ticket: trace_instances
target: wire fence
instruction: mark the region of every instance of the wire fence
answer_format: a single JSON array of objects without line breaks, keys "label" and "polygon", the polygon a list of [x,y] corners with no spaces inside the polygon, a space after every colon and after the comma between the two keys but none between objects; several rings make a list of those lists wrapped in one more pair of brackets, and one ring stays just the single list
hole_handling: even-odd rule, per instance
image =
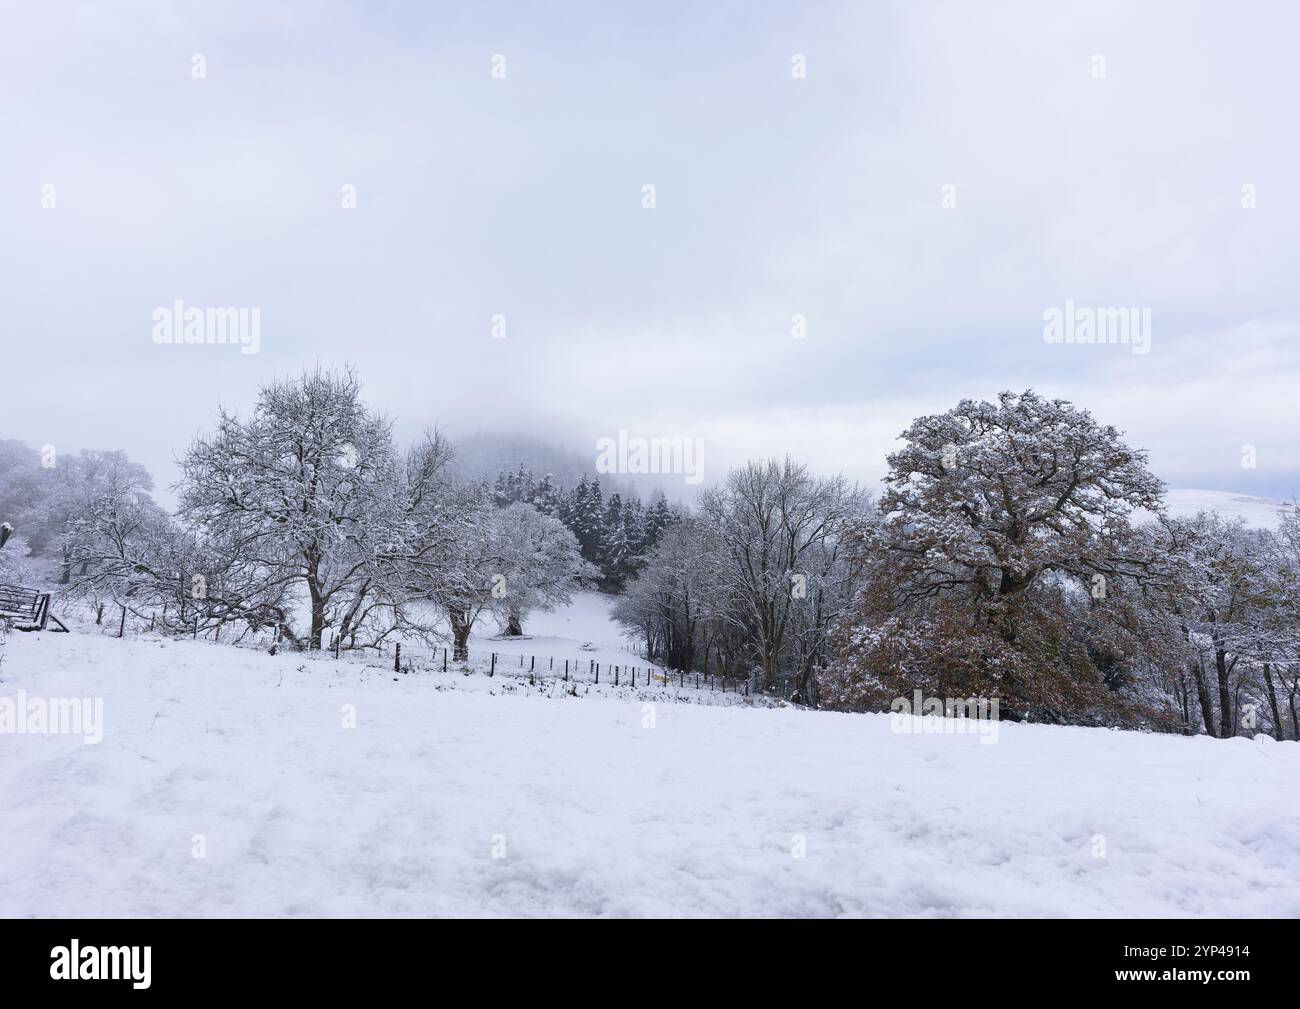
[{"label": "wire fence", "polygon": [[[386,641],[364,647],[345,647],[340,636],[319,648],[302,649],[298,654],[386,669],[400,675],[438,673],[526,678],[532,686],[553,681],[561,685],[583,685],[633,689],[667,687],[698,692],[785,699],[792,697],[796,683],[786,675],[765,684],[760,673],[745,677],[728,676],[722,673],[673,669],[650,661],[642,654],[628,649],[631,662],[615,662],[577,654],[566,656],[475,650],[466,658],[457,658],[451,645],[435,647],[399,641]],[[189,636],[224,645],[264,651],[291,648],[288,642],[277,639],[272,629],[237,633],[232,624],[224,635],[222,627],[204,630],[196,625]],[[116,636],[164,633],[161,625],[135,617],[120,622],[107,621],[86,627],[88,621],[77,620],[81,630]]]},{"label": "wire fence", "polygon": [[362,654],[340,649],[333,653],[339,658],[359,659],[365,663],[384,665],[395,673],[441,672],[446,673],[468,671],[494,677],[499,675],[525,677],[533,683],[551,682],[630,687],[668,686],[705,692],[730,693],[745,696],[789,697],[794,685],[790,677],[780,677],[765,688],[758,677],[731,677],[714,672],[677,670],[647,662],[615,663],[590,657],[487,652],[465,660],[456,659],[450,647],[426,648],[400,643],[386,644]]}]

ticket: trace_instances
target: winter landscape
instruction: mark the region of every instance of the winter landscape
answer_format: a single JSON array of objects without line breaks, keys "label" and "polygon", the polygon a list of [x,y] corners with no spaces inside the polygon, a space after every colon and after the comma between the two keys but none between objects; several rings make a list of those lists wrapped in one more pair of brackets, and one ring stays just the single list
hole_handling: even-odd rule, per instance
[{"label": "winter landscape", "polygon": [[1285,40],[1300,35],[1300,17],[1261,5],[1256,22],[1203,6],[995,4],[668,5],[662,12],[512,5],[78,5],[5,9],[0,27],[0,93],[21,94],[0,274],[0,648],[0,918],[1300,918],[1300,315],[1292,268],[1300,139],[1277,127],[1300,83]]}]

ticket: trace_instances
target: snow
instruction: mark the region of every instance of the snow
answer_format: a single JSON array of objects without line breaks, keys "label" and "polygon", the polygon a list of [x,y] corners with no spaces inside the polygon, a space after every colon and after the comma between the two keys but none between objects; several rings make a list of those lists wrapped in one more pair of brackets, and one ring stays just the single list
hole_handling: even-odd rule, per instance
[{"label": "snow", "polygon": [[577,592],[570,605],[549,612],[531,611],[524,621],[525,639],[504,638],[490,614],[484,614],[476,624],[471,636],[471,655],[494,651],[501,655],[579,657],[585,662],[592,658],[603,664],[633,664],[643,668],[647,663],[630,650],[631,644],[610,614],[615,598],[599,592]]},{"label": "snow", "polygon": [[[511,675],[415,674],[196,641],[78,634],[11,634],[4,646],[0,696],[103,697],[104,739],[95,745],[71,735],[0,735],[0,916],[674,915],[943,916],[1300,916],[1300,744],[1223,740],[1002,723],[995,746],[975,734],[893,733],[890,717],[814,712],[687,690],[678,704],[667,689],[584,688],[579,697]],[[531,620],[541,640],[618,648],[598,597],[585,596],[567,610]],[[355,708],[355,728],[344,728],[345,705]],[[207,857],[194,858],[195,835],[202,835]],[[1093,857],[1097,834],[1105,837],[1105,858]]]},{"label": "snow", "polygon": [[1168,513],[1176,517],[1191,517],[1201,511],[1215,511],[1227,518],[1241,517],[1245,520],[1248,527],[1258,529],[1275,529],[1279,524],[1279,510],[1291,507],[1291,502],[1231,492],[1189,489],[1171,489],[1166,491],[1165,501]]}]

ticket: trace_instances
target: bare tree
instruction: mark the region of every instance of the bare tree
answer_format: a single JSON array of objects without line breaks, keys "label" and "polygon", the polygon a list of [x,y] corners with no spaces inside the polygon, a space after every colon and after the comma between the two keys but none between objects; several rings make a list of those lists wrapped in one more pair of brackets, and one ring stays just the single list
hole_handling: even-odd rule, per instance
[{"label": "bare tree", "polygon": [[783,651],[788,645],[796,608],[806,600],[808,580],[824,568],[826,548],[841,541],[865,507],[865,496],[841,477],[817,478],[787,457],[784,462],[752,462],[729,473],[722,487],[705,492],[701,497],[700,514],[717,532],[723,579],[736,604],[735,619],[741,623],[752,641],[765,686],[775,687]]}]

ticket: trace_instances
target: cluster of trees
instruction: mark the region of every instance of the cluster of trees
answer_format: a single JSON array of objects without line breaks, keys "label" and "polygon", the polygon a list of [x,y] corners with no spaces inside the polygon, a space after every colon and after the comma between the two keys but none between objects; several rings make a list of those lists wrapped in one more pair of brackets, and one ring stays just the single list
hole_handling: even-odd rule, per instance
[{"label": "cluster of trees", "polygon": [[496,479],[492,494],[497,505],[503,508],[518,502],[530,504],[542,514],[556,518],[572,532],[578,542],[583,558],[598,570],[600,586],[611,592],[621,592],[630,578],[638,572],[666,529],[681,519],[681,511],[671,506],[660,492],[647,508],[637,496],[625,497],[615,491],[605,500],[598,478],[584,475],[571,490],[555,485],[549,473],[539,480],[521,463],[516,471],[502,471]]},{"label": "cluster of trees", "polygon": [[1288,508],[1278,530],[1253,530],[1213,513],[1174,519],[1163,512],[1164,487],[1113,427],[1100,425],[1086,410],[1030,392],[1001,394],[996,403],[965,401],[945,413],[919,418],[903,434],[877,502],[838,479],[815,478],[793,462],[752,464],[731,473],[722,487],[706,492],[697,511],[667,533],[616,607],[617,616],[641,636],[649,653],[670,665],[746,675],[753,669],[768,686],[787,681],[794,698],[848,710],[886,710],[898,696],[997,697],[1004,716],[1042,721],[1118,725],[1226,736],[1267,732],[1278,738],[1300,738],[1300,510]]},{"label": "cluster of trees", "polygon": [[[1278,532],[1254,530],[1211,513],[1176,519],[1163,513],[1163,485],[1147,470],[1145,454],[1126,447],[1118,432],[1070,403],[1004,392],[996,403],[965,401],[946,413],[919,419],[904,433],[904,448],[891,455],[877,522],[863,529],[852,549],[863,568],[862,583],[837,629],[836,657],[823,680],[824,700],[843,707],[873,707],[914,688],[937,697],[998,696],[1005,714],[1042,721],[1139,726],[1225,736],[1262,732],[1295,739],[1300,557],[1295,548],[1298,514],[1290,508]],[[1276,695],[1285,694],[1288,719]]]},{"label": "cluster of trees", "polygon": [[247,419],[222,411],[216,431],[195,441],[184,456],[178,513],[172,517],[152,501],[148,475],[120,453],[100,453],[69,460],[69,490],[49,499],[66,511],[53,524],[68,596],[89,599],[101,616],[107,604],[166,628],[244,635],[273,627],[277,640],[298,648],[371,647],[396,632],[438,638],[449,624],[458,657],[467,657],[469,635],[479,617],[490,613],[507,633],[519,634],[528,611],[565,602],[578,580],[596,575],[580,555],[576,539],[561,522],[522,502],[498,509],[487,487],[458,480],[450,474],[451,446],[436,430],[405,451],[397,450],[388,421],[365,406],[354,373],[318,372],[264,387],[255,410]]},{"label": "cluster of trees", "polygon": [[696,512],[670,527],[614,609],[618,619],[637,630],[649,655],[674,668],[711,670],[729,676],[748,676],[755,668],[768,689],[789,676],[795,699],[810,700],[815,696],[815,671],[828,661],[832,624],[851,599],[858,571],[847,550],[854,531],[869,521],[869,496],[840,477],[820,478],[789,460],[751,463],[730,473],[723,485],[703,492]]},{"label": "cluster of trees", "polygon": [[0,576],[11,581],[54,581],[60,585],[71,585],[74,573],[87,574],[85,561],[77,555],[77,541],[106,499],[120,500],[129,509],[131,526],[154,528],[167,517],[151,499],[152,480],[145,468],[131,461],[124,452],[87,450],[72,454],[60,454],[50,445],[37,451],[16,440],[0,441],[0,515],[17,529],[0,561]]},{"label": "cluster of trees", "polygon": [[1300,510],[1293,506],[1285,510],[1277,530],[1250,530],[1240,521],[1204,513],[1187,520],[1163,520],[1155,532],[1156,549],[1166,552],[1169,575],[1165,608],[1177,623],[1180,665],[1174,693],[1183,730],[1203,729],[1207,734],[1228,737],[1260,731],[1300,741],[1300,718],[1297,713],[1300,690]]},{"label": "cluster of trees", "polygon": [[364,405],[353,373],[318,372],[267,386],[248,418],[222,413],[215,432],[196,440],[184,456],[178,512],[171,516],[153,501],[148,473],[120,452],[85,452],[49,461],[16,442],[0,443],[0,512],[21,530],[0,557],[8,581],[27,563],[44,562],[68,594],[124,621],[130,612],[170,629],[243,635],[273,627],[276,640],[300,648],[373,646],[392,634],[452,639],[458,659],[467,657],[470,632],[487,615],[507,634],[521,634],[529,611],[561,604],[583,582],[620,591],[613,612],[653,659],[672,668],[750,678],[804,702],[850,710],[885,710],[898,696],[998,697],[1003,716],[1065,723],[1122,725],[1227,737],[1258,732],[1300,740],[1300,508],[1287,508],[1276,529],[1259,530],[1209,512],[1182,519],[1164,513],[1162,484],[1116,430],[1067,402],[1013,392],[915,420],[902,435],[878,500],[840,477],[815,476],[793,460],[750,462],[704,492],[690,511],[609,494],[585,476],[569,490],[524,468],[502,473],[493,484],[455,477],[448,441],[436,430],[400,451],[387,421]]}]

